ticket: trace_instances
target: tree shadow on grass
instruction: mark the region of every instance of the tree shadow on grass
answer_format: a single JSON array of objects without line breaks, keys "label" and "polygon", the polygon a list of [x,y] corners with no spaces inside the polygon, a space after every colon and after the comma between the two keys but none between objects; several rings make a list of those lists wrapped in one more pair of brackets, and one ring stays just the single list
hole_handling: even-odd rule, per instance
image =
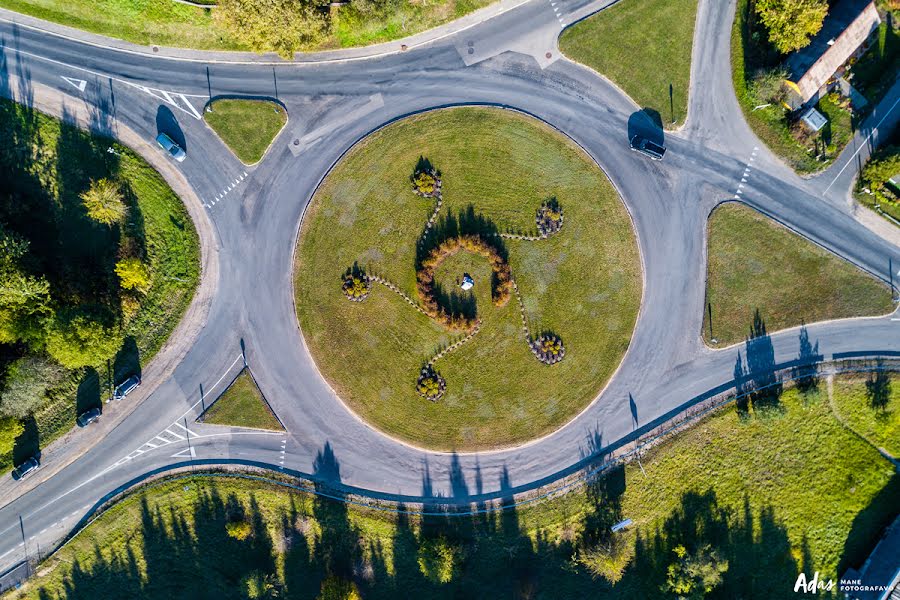
[{"label": "tree shadow on grass", "polygon": [[845,541],[843,551],[838,568],[838,575],[842,575],[851,567],[860,568],[874,548],[883,531],[900,513],[900,504],[898,500],[900,496],[900,476],[895,472],[885,486],[874,496],[870,502],[853,520],[849,534]]},{"label": "tree shadow on grass", "polygon": [[126,336],[122,346],[116,355],[113,362],[113,383],[121,382],[134,375],[142,378],[142,371],[140,354],[135,337],[130,335]]}]

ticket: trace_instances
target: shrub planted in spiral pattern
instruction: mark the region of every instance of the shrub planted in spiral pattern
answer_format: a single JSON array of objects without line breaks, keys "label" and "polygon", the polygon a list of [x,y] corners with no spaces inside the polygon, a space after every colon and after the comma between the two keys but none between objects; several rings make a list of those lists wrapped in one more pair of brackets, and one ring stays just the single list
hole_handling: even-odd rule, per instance
[{"label": "shrub planted in spiral pattern", "polygon": [[476,317],[452,313],[438,301],[434,278],[436,270],[443,261],[461,250],[465,250],[487,258],[492,270],[491,292],[493,304],[498,307],[504,306],[509,300],[511,293],[511,270],[508,262],[498,249],[486,239],[478,235],[469,234],[446,239],[435,247],[422,259],[420,268],[417,272],[417,291],[426,313],[433,318],[452,330],[464,330],[471,329],[477,321]]}]

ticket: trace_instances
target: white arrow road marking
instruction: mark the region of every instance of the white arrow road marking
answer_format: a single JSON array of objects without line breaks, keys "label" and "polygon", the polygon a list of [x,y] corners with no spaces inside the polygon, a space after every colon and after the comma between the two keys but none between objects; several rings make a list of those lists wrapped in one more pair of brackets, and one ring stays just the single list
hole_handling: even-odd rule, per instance
[{"label": "white arrow road marking", "polygon": [[86,87],[87,81],[85,80],[67,77],[65,75],[60,77],[76,88],[81,92],[84,92]]},{"label": "white arrow road marking", "polygon": [[189,449],[186,449],[172,455],[170,456],[173,458],[187,458],[186,454],[189,453],[191,458],[196,458],[196,454],[192,445]]}]

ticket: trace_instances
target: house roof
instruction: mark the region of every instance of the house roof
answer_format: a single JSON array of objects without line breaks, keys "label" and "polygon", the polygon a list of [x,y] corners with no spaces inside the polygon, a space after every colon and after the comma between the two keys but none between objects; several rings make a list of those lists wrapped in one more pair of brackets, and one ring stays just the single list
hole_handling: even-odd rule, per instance
[{"label": "house roof", "polygon": [[786,61],[790,79],[797,87],[804,103],[813,97],[843,63],[850,57],[878,26],[881,22],[873,0],[841,0],[832,7],[824,21],[822,28],[808,46],[791,54]]}]

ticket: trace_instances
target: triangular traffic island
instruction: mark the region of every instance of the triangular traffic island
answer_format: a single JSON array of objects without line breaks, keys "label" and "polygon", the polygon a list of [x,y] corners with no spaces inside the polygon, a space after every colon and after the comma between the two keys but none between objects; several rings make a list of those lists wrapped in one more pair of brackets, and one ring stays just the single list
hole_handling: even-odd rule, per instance
[{"label": "triangular traffic island", "polygon": [[285,431],[283,426],[265,399],[248,368],[244,368],[226,389],[198,418],[198,422],[209,424],[277,431]]},{"label": "triangular traffic island", "polygon": [[706,299],[704,310],[703,337],[708,345],[719,347],[744,341],[758,312],[770,332],[812,322],[851,317],[883,315],[893,310],[892,294],[887,285],[845,260],[791,231],[745,204],[728,201],[714,209],[708,221],[708,253]]},{"label": "triangular traffic island", "polygon": [[238,98],[216,99],[208,105],[204,115],[205,121],[237,157],[246,165],[251,165],[260,161],[288,121],[287,113],[282,105],[270,100]]}]

